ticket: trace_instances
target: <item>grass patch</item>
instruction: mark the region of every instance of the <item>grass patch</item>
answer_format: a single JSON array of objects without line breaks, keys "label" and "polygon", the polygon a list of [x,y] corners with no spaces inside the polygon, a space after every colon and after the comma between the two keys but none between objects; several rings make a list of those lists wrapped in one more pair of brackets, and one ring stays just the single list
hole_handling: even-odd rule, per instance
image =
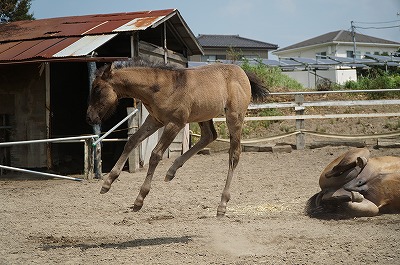
[{"label": "grass patch", "polygon": [[245,60],[242,65],[242,67],[245,71],[249,71],[253,72],[262,80],[266,87],[271,88],[277,88],[275,87],[283,88],[287,88],[293,90],[300,90],[304,88],[300,83],[286,75],[282,73],[281,69],[278,67],[274,67],[268,66],[260,62],[254,65],[250,65],[248,60]]},{"label": "grass patch", "polygon": [[[373,77],[359,77],[357,81],[348,81],[342,86],[346,89],[359,90],[386,89],[393,89],[400,88],[400,74],[389,74],[384,72],[380,74]],[[395,98],[400,96],[400,91],[394,91],[392,92],[379,92],[367,93],[368,99],[372,99]]]}]

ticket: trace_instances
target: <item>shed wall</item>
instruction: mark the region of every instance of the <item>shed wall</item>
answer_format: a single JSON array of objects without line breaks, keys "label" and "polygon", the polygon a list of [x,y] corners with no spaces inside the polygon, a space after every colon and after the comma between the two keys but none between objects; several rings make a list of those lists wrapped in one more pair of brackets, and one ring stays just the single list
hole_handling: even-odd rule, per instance
[{"label": "shed wall", "polygon": [[[11,114],[11,141],[15,141],[41,139],[46,138],[46,121],[45,100],[46,98],[44,65],[39,63],[31,63],[33,64],[0,65],[0,97],[2,102],[6,102],[6,104],[0,104],[0,113]],[[32,144],[30,145],[19,145],[11,147],[10,151],[11,157],[11,166],[22,167],[46,167],[46,144]]]}]

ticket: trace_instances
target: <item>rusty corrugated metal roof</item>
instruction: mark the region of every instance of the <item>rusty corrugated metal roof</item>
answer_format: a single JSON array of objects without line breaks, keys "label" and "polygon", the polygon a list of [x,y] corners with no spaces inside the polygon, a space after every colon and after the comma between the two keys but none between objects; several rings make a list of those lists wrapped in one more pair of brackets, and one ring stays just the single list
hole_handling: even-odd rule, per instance
[{"label": "rusty corrugated metal roof", "polygon": [[85,56],[92,52],[93,50],[102,45],[116,36],[118,34],[107,34],[105,35],[88,35],[81,38],[76,41],[70,45],[54,54],[53,57],[60,57],[81,56]]},{"label": "rusty corrugated metal roof", "polygon": [[85,56],[121,32],[127,32],[141,30],[157,25],[174,16],[178,17],[180,23],[182,24],[185,31],[180,30],[180,33],[187,35],[181,37],[190,44],[187,46],[195,53],[202,53],[202,49],[188,27],[179,14],[178,10],[172,9],[164,10],[122,13],[90,15],[54,18],[29,21],[22,21],[0,24],[0,62],[8,61],[8,62],[29,60],[32,59],[51,59],[57,57],[70,57]]},{"label": "rusty corrugated metal roof", "polygon": [[[41,19],[30,21],[19,21],[10,23],[0,24],[0,43],[6,41],[29,40],[41,38],[51,38],[77,36],[88,35],[97,35],[111,33],[116,29],[133,21],[138,25],[138,28],[132,27],[126,31],[130,31],[138,29],[144,29],[152,25],[152,23],[158,21],[160,17],[165,17],[174,12],[176,9],[169,9],[165,10],[109,14],[91,15]],[[143,27],[143,21],[146,21],[146,27]]]}]

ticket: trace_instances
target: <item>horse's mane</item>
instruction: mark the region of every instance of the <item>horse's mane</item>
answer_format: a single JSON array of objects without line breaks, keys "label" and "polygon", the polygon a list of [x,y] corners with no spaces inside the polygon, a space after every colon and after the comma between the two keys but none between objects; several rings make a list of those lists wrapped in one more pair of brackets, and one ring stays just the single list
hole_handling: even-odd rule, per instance
[{"label": "horse's mane", "polygon": [[[127,68],[142,67],[159,69],[168,70],[176,70],[180,69],[179,67],[169,64],[167,64],[159,62],[152,62],[139,58],[141,59],[132,59],[126,60],[116,61],[112,63],[112,68],[115,69],[122,69]],[[104,71],[109,65],[110,64],[106,64],[101,67],[97,69],[95,75],[98,76],[102,75]]]},{"label": "horse's mane", "polygon": [[174,70],[179,69],[179,68],[170,64],[166,64],[161,62],[153,62],[146,60],[140,58],[140,59],[129,60],[119,61],[115,61],[113,64],[114,69],[121,69],[126,68],[141,67],[152,68],[168,70]]},{"label": "horse's mane", "polygon": [[[120,69],[129,68],[142,67],[159,69],[166,70],[177,70],[182,69],[176,66],[159,62],[150,62],[150,61],[139,58],[140,59],[133,59],[121,61],[116,61],[112,63],[113,69]],[[109,65],[110,64],[106,64],[96,70],[96,76],[102,75],[104,71]]]}]

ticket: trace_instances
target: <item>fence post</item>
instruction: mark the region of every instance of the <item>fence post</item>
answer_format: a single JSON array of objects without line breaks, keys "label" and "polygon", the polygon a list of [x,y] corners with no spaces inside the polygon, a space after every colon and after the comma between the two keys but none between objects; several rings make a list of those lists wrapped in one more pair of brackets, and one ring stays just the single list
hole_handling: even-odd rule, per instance
[{"label": "fence post", "polygon": [[[97,147],[92,148],[93,158],[93,165],[95,178],[100,179],[102,174],[102,170],[101,151],[101,144],[99,144],[95,146]],[[96,63],[94,62],[89,62],[87,63],[89,79],[88,81],[89,87],[89,95],[92,88],[92,84],[95,77],[96,67]],[[100,125],[93,125],[93,131],[96,135],[100,136],[101,132]]]},{"label": "fence post", "polygon": [[[102,177],[102,162],[101,147],[101,143],[100,143],[93,147],[92,146],[93,162],[94,178],[99,179],[103,178]],[[100,127],[99,125],[95,125],[94,128],[94,133],[98,135],[100,135]]]},{"label": "fence post", "polygon": [[93,143],[93,138],[89,138],[91,139],[85,139],[84,142],[84,178],[89,180],[92,179],[93,179],[94,173],[94,155],[92,141]]},{"label": "fence post", "polygon": [[[129,154],[128,161],[128,171],[132,173],[137,171],[140,167],[140,162],[139,164],[140,156],[139,152],[140,148],[140,144]],[[139,116],[141,115],[134,115],[128,119],[128,138],[129,138],[138,130],[139,124]],[[133,107],[127,107],[127,113],[128,115],[134,111],[136,109]]]},{"label": "fence post", "polygon": [[[304,115],[304,113],[305,107],[303,106],[304,100],[304,95],[302,94],[297,94],[299,95],[295,95],[295,101],[297,105],[295,108],[295,114],[298,115]],[[297,150],[301,150],[305,148],[305,135],[302,133],[300,133],[296,135],[296,148]],[[296,119],[296,130],[301,130],[305,128],[304,121],[304,119]]]}]

